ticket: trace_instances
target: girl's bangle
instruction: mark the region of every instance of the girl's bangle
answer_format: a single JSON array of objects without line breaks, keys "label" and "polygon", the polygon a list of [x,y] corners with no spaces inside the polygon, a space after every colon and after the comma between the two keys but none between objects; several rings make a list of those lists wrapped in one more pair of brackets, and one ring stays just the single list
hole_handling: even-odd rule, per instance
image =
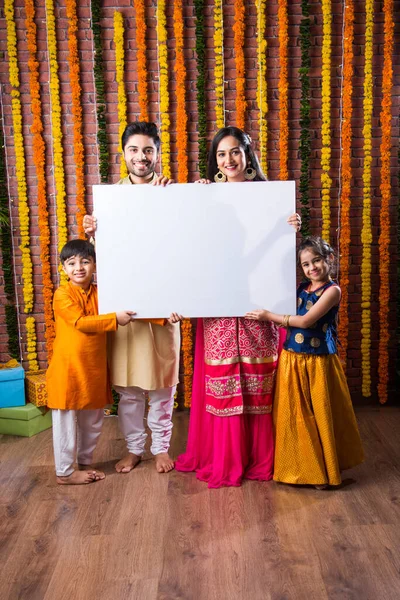
[{"label": "girl's bangle", "polygon": [[284,315],[282,322],[283,323],[279,326],[283,328],[287,328],[289,327],[289,323],[290,317],[292,315]]}]

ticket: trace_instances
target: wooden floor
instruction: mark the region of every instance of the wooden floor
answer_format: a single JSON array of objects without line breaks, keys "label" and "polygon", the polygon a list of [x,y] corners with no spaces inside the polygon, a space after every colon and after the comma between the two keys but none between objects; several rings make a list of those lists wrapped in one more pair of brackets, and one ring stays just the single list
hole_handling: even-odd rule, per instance
[{"label": "wooden floor", "polygon": [[[51,429],[30,439],[0,436],[0,529],[1,599],[50,600],[190,599],[195,600],[325,600],[398,600],[400,596],[400,408],[361,408],[357,412],[367,457],[365,464],[347,473],[343,488],[333,491],[317,491],[311,488],[247,481],[239,488],[210,490],[192,474],[172,473],[168,475],[157,475],[151,456],[129,475],[116,475],[112,466],[125,449],[116,418],[107,418],[96,455],[107,472],[106,481],[86,486],[56,486],[53,472]],[[173,450],[176,455],[184,449],[188,419],[186,412],[175,414]]]}]

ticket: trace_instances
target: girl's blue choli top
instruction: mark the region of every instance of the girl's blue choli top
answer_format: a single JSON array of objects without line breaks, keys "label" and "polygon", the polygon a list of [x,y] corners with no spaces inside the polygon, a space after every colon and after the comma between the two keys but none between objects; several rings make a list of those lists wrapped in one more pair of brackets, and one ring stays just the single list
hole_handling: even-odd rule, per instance
[{"label": "girl's blue choli top", "polygon": [[[293,327],[289,328],[286,340],[284,344],[284,349],[298,353],[314,354],[318,355],[325,354],[335,354],[337,350],[337,316],[339,305],[333,307],[311,327],[306,329]],[[330,287],[337,284],[331,280],[316,290],[310,293],[306,291],[309,285],[309,282],[302,283],[297,290],[297,315],[305,315],[318,300],[324,291]]]}]

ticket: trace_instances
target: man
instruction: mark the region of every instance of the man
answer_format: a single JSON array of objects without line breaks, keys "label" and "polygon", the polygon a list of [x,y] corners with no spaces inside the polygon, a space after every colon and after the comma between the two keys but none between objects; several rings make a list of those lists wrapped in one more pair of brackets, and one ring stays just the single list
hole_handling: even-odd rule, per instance
[{"label": "man", "polygon": [[[182,318],[174,312],[168,319],[135,320],[126,327],[118,329],[110,338],[110,351],[109,356],[111,379],[115,390],[120,394],[119,411],[120,428],[127,442],[128,454],[116,464],[116,472],[127,473],[137,466],[143,454],[146,437],[144,424],[145,402],[146,392],[149,396],[149,409],[147,422],[152,433],[151,453],[155,456],[156,470],[161,473],[171,471],[175,465],[168,452],[172,429],[171,419],[178,376],[180,340],[180,332],[178,322]],[[158,176],[155,171],[159,155],[160,141],[156,125],[148,122],[134,122],[127,126],[122,136],[122,147],[123,155],[129,174],[117,183],[125,185],[136,185],[147,184],[164,186],[174,182],[163,175]],[[97,225],[95,217],[85,215],[83,222],[86,235],[93,235]]]}]

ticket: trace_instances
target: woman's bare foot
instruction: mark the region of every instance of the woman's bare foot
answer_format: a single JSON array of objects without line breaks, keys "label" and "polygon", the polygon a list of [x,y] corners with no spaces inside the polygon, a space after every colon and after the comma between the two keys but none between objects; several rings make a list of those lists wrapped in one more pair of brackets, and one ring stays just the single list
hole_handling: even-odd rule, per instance
[{"label": "woman's bare foot", "polygon": [[105,474],[99,471],[93,470],[84,470],[82,471],[78,470],[74,470],[71,475],[67,476],[57,476],[57,483],[61,485],[76,485],[92,483],[98,481],[105,479]]},{"label": "woman's bare foot", "polygon": [[174,468],[174,462],[171,458],[167,452],[163,453],[160,453],[156,455],[155,454],[155,458],[156,468],[159,473],[166,473],[172,471]]},{"label": "woman's bare foot", "polygon": [[141,456],[136,455],[130,452],[126,457],[122,458],[119,462],[116,463],[115,468],[118,473],[128,473],[132,470],[139,464],[141,460]]}]

